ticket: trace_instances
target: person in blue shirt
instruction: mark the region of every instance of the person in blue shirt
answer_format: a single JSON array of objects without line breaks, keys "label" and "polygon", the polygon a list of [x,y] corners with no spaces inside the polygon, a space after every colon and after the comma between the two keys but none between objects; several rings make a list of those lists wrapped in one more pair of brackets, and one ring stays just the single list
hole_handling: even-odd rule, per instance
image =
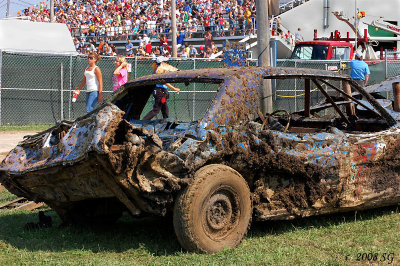
[{"label": "person in blue shirt", "polygon": [[366,87],[369,78],[370,72],[368,65],[362,60],[362,56],[358,51],[354,56],[354,61],[353,59],[350,63],[351,71],[350,75],[352,79],[362,87]]},{"label": "person in blue shirt", "polygon": [[178,48],[183,45],[185,37],[185,35],[181,30],[177,35],[177,46]]},{"label": "person in blue shirt", "polygon": [[133,49],[134,47],[130,40],[128,38],[128,41],[125,46],[126,50],[126,54],[130,56],[133,54]]}]

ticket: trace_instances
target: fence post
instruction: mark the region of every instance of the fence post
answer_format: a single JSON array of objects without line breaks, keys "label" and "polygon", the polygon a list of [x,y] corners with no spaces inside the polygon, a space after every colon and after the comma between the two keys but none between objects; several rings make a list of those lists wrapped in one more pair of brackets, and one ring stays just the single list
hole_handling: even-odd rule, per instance
[{"label": "fence post", "polygon": [[2,104],[1,106],[2,100],[2,50],[0,50],[0,127],[2,124]]},{"label": "fence post", "polygon": [[60,91],[61,95],[60,100],[60,119],[61,121],[64,120],[63,111],[63,97],[64,99],[63,94],[64,90],[63,89],[63,62],[61,62],[60,69],[60,78],[61,82],[60,86],[61,84]]},{"label": "fence post", "polygon": [[69,91],[68,108],[68,120],[71,120],[71,100],[72,96],[71,98],[72,82],[72,55],[70,55],[70,66],[69,83]]},{"label": "fence post", "polygon": [[[296,97],[297,93],[297,79],[294,79],[295,84],[293,85],[295,85],[294,88],[295,86],[294,91],[295,89],[294,97],[294,101],[295,107],[294,106],[295,110],[294,108],[295,113],[297,110],[297,95]],[[297,68],[297,63],[295,60],[294,65],[294,67]]]},{"label": "fence post", "polygon": [[[194,83],[193,86],[193,104],[192,102],[193,107],[191,108],[193,108],[192,113],[192,121],[196,120],[195,119],[195,106],[196,90],[196,83]],[[197,59],[193,58],[193,69],[196,69],[196,60]]]},{"label": "fence post", "polygon": [[137,76],[137,57],[135,54],[135,58],[134,73],[134,77],[136,80]]},{"label": "fence post", "polygon": [[388,64],[387,60],[388,56],[388,51],[389,50],[385,49],[385,79],[388,79]]}]

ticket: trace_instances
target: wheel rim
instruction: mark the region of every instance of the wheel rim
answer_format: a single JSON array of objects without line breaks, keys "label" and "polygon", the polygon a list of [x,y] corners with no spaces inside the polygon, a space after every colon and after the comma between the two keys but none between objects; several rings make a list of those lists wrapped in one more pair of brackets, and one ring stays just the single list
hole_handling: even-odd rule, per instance
[{"label": "wheel rim", "polygon": [[229,188],[219,188],[218,190],[211,194],[205,205],[203,209],[203,228],[205,232],[210,238],[215,240],[222,239],[229,235],[231,231],[235,228],[238,222],[240,214],[239,209],[239,201],[235,193]]}]

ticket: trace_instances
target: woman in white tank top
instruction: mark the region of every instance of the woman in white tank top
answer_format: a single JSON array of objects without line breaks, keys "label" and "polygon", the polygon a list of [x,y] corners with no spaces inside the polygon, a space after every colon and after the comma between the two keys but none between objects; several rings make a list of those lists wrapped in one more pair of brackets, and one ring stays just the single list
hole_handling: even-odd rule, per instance
[{"label": "woman in white tank top", "polygon": [[89,53],[88,58],[89,66],[85,70],[83,78],[79,87],[77,91],[80,91],[86,83],[86,112],[88,113],[93,110],[97,102],[102,102],[102,91],[103,87],[102,74],[100,68],[95,64],[100,61],[100,56],[95,53]]}]

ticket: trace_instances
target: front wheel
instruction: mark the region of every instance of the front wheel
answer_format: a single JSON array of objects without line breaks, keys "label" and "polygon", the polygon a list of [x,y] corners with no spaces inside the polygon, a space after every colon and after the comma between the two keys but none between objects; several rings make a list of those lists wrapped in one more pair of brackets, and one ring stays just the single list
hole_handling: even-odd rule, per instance
[{"label": "front wheel", "polygon": [[182,191],[175,203],[173,219],[175,232],[182,247],[190,251],[212,253],[227,247],[235,247],[240,244],[247,232],[250,222],[252,214],[252,207],[249,188],[247,183],[239,173],[233,169],[227,166],[214,164],[206,166],[197,171],[191,184]]}]

